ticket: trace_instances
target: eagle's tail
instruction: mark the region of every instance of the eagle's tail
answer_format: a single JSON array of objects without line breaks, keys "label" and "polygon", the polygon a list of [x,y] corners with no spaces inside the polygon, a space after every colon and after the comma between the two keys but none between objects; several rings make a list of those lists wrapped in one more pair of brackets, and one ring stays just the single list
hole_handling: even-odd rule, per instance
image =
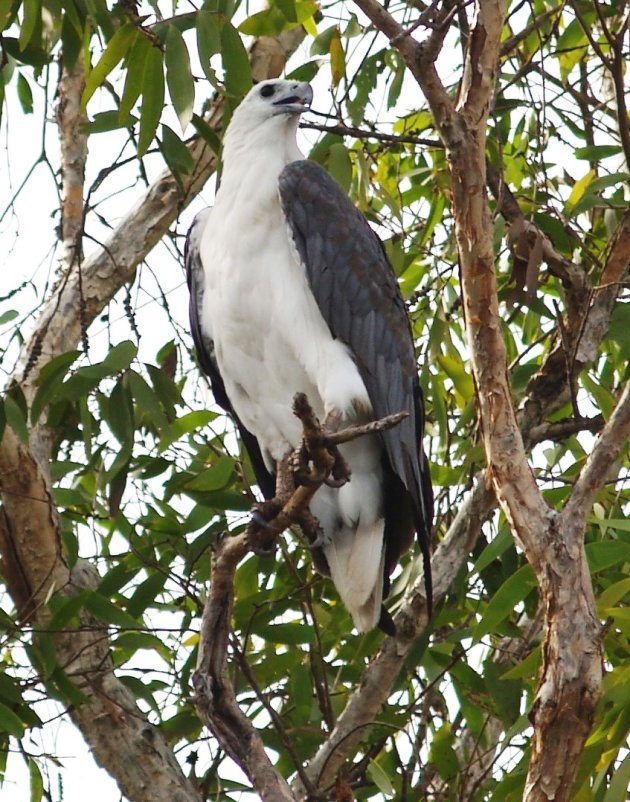
[{"label": "eagle's tail", "polygon": [[384,519],[379,519],[369,524],[360,523],[354,527],[343,525],[335,531],[329,543],[324,547],[324,551],[332,579],[359,632],[366,632],[378,624],[381,613],[383,590],[384,552]]}]

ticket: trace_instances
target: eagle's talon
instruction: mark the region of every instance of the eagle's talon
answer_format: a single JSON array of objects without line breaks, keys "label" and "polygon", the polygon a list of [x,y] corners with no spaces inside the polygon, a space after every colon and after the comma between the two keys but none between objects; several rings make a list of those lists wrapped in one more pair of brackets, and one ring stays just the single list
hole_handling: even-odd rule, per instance
[{"label": "eagle's talon", "polygon": [[334,489],[338,489],[344,485],[348,482],[348,478],[344,477],[336,478],[332,477],[328,477],[323,480],[323,482],[326,486]]},{"label": "eagle's talon", "polygon": [[253,540],[250,536],[249,541],[249,547],[251,552],[257,556],[262,557],[274,557],[276,552],[276,546],[272,542],[272,545],[268,547],[261,546],[253,542]]},{"label": "eagle's talon", "polygon": [[294,450],[289,458],[289,464],[296,486],[311,486],[322,482],[323,477],[318,476],[314,478],[309,462],[308,453],[303,443],[300,448]]},{"label": "eagle's talon", "polygon": [[251,520],[258,528],[267,529],[272,529],[271,524],[263,516],[260,510],[254,508],[251,512]]},{"label": "eagle's talon", "polygon": [[330,452],[334,459],[334,463],[331,472],[332,481],[336,483],[329,486],[333,487],[341,487],[350,480],[351,474],[351,469],[349,464],[336,445],[330,448]]},{"label": "eagle's talon", "polygon": [[309,542],[306,547],[310,550],[320,549],[325,547],[329,545],[332,541],[332,536],[326,534],[320,527],[314,540]]},{"label": "eagle's talon", "polygon": [[[255,554],[259,556],[273,556],[275,552],[274,538],[273,534],[269,535],[269,531],[274,529],[273,522],[282,509],[282,505],[274,499],[262,502],[252,508],[250,522],[247,528],[247,539],[250,550]],[[261,545],[261,541],[266,543],[271,545]]]}]

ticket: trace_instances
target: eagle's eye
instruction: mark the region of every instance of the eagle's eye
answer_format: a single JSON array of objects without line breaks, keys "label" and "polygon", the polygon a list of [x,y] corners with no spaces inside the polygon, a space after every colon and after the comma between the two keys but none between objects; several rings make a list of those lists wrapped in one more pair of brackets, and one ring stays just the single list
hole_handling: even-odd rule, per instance
[{"label": "eagle's eye", "polygon": [[270,97],[274,94],[275,90],[275,86],[272,84],[267,84],[261,88],[260,92],[261,96],[266,98]]}]

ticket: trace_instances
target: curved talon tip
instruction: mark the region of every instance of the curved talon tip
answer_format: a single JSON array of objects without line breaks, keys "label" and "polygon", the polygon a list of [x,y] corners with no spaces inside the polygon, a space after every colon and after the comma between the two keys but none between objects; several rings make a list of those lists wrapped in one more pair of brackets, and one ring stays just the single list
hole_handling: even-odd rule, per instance
[{"label": "curved talon tip", "polygon": [[326,536],[322,531],[314,540],[306,545],[309,550],[313,550],[315,549],[322,548],[327,545],[331,542],[331,538]]},{"label": "curved talon tip", "polygon": [[337,478],[329,477],[324,480],[324,484],[329,487],[336,489],[341,487],[348,482],[347,478],[343,477]]},{"label": "curved talon tip", "polygon": [[255,509],[251,511],[251,519],[258,527],[268,529],[272,528],[270,524],[262,515],[258,510]]}]

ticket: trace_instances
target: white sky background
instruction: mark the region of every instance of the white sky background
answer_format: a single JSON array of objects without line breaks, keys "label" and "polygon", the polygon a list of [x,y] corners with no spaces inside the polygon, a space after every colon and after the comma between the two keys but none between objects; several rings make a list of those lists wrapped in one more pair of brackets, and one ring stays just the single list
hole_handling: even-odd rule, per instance
[{"label": "white sky background", "polygon": [[[0,273],[0,297],[4,297],[24,282],[31,282],[14,297],[0,304],[0,315],[8,309],[17,309],[21,317],[42,301],[47,287],[53,282],[61,252],[50,252],[59,220],[55,181],[48,166],[42,163],[37,166],[9,212],[0,223],[0,250],[2,262]],[[56,775],[49,778],[53,799],[68,802],[84,802],[88,791],[92,802],[113,802],[121,797],[117,786],[106,772],[97,768],[79,733],[68,720],[63,718],[33,734],[33,754],[45,752],[59,756],[62,764]],[[139,359],[154,362],[156,353],[170,338],[171,323],[158,298],[158,283],[167,298],[171,314],[185,336],[188,328],[188,296],[181,268],[172,257],[172,248],[161,243],[153,250],[140,270],[155,273],[155,300],[134,285],[132,303],[141,335]],[[7,90],[10,111],[3,119],[0,136],[0,215],[4,211],[41,150],[44,93],[32,83],[36,113],[29,116],[23,114],[17,103],[15,81]],[[116,184],[121,192],[99,206],[99,213],[114,227],[144,192],[143,185],[136,183],[137,167],[133,164],[103,185],[108,192]],[[128,338],[134,340],[120,298],[109,307],[110,323],[95,323],[90,330],[91,358],[95,361],[101,359],[109,344],[109,332],[113,331],[116,343]],[[110,164],[128,135],[123,131],[90,136],[86,187],[90,186],[102,166]],[[25,802],[29,795],[29,778],[21,755],[11,755],[1,793],[3,802]],[[212,202],[213,190],[211,181],[201,194],[182,215],[176,231],[183,237],[195,212]],[[324,67],[315,81],[315,109],[327,111],[330,104],[328,67]],[[59,160],[55,126],[50,124],[47,128],[46,151],[56,171]],[[415,84],[408,77],[402,105],[414,110],[421,99]],[[164,170],[162,158],[158,155],[144,159],[150,181]],[[92,215],[86,232],[103,241],[107,238],[107,227],[96,224]],[[316,132],[300,132],[299,141],[305,154],[316,139]],[[113,106],[107,101],[100,109],[98,92],[88,106],[89,116]],[[585,165],[565,158],[563,166],[578,178]],[[16,352],[14,348],[0,367],[6,374],[11,372]],[[0,342],[5,344],[16,323],[0,326]],[[47,702],[40,713],[43,719],[55,714],[58,706]],[[197,85],[197,111],[205,95],[203,82]],[[303,51],[291,61],[293,66],[308,59],[307,51]],[[85,239],[84,246],[87,255],[98,247]],[[441,74],[449,73],[452,63],[445,57]],[[172,113],[168,124],[180,134],[179,126]],[[49,99],[46,115],[52,116],[54,103]],[[191,56],[195,53],[194,41],[189,40]],[[25,325],[24,336],[28,336],[31,322]],[[200,75],[202,70],[193,66],[193,74]],[[143,277],[142,287],[151,287]],[[53,81],[57,67],[51,66]]]}]

